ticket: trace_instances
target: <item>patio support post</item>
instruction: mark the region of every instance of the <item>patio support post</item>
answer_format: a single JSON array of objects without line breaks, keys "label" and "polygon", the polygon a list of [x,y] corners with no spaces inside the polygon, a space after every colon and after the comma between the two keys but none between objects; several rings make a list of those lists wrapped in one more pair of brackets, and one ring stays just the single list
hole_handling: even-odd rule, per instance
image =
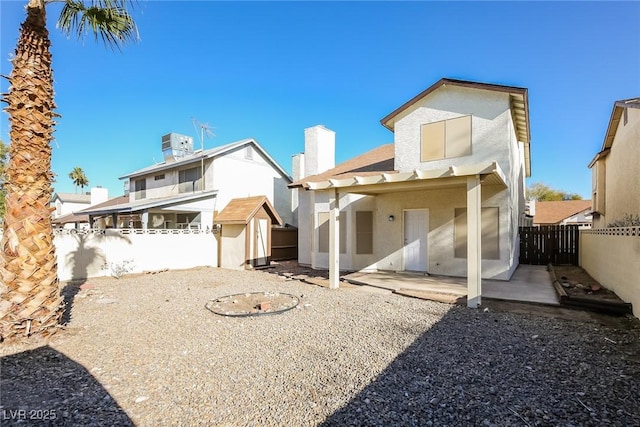
[{"label": "patio support post", "polygon": [[330,238],[329,241],[329,269],[330,289],[339,289],[339,249],[340,245],[339,241],[340,237],[339,232],[340,228],[339,221],[339,194],[337,189],[334,189],[334,193],[330,197],[329,206],[330,210],[329,227]]},{"label": "patio support post", "polygon": [[479,175],[467,177],[467,306],[470,308],[478,308],[481,304],[481,203],[481,185]]},{"label": "patio support post", "polygon": [[117,222],[118,218],[118,214],[117,213],[113,213],[111,214],[112,224],[112,228],[118,228],[118,224]]},{"label": "patio support post", "polygon": [[142,210],[141,217],[142,229],[145,230],[148,228],[148,219],[149,215],[148,210],[144,210],[143,212]]}]

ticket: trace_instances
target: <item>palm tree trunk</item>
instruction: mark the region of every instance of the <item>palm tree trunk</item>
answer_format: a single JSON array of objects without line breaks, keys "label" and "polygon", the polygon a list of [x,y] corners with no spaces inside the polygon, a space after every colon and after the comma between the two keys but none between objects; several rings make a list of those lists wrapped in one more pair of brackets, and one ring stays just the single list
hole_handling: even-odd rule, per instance
[{"label": "palm tree trunk", "polygon": [[51,149],[55,112],[50,46],[43,0],[30,0],[27,9],[27,17],[22,25],[11,72],[9,92],[5,99],[10,125],[10,162],[7,170],[6,191],[6,212],[0,249],[0,341],[16,337],[35,334],[44,336],[54,332],[57,328],[63,309],[57,274],[57,266],[51,221],[50,201],[52,192]]}]

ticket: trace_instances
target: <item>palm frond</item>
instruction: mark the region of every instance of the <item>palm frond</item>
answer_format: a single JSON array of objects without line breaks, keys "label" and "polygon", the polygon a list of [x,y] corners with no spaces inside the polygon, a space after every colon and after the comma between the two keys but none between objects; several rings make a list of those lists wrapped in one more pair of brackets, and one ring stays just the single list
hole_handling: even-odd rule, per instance
[{"label": "palm frond", "polygon": [[80,0],[65,0],[57,25],[59,29],[69,36],[74,34],[81,39],[86,33],[91,32],[95,35],[96,40],[101,39],[105,45],[120,48],[126,41],[135,41],[139,39],[137,28],[134,21],[127,8],[132,2],[124,0],[93,0],[88,4]]}]

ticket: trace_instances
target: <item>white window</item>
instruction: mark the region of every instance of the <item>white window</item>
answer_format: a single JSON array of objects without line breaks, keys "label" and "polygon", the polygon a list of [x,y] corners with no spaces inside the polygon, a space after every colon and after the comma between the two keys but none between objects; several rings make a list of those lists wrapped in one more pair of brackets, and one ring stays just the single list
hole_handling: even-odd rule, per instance
[{"label": "white window", "polygon": [[202,190],[202,184],[201,167],[196,167],[179,171],[179,193],[186,193],[195,191]]}]

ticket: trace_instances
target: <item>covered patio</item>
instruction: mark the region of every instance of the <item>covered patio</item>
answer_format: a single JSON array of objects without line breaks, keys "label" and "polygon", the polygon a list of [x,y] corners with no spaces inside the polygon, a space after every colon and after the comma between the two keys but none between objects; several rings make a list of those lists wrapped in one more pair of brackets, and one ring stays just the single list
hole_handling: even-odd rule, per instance
[{"label": "covered patio", "polygon": [[[432,170],[415,170],[411,172],[356,173],[337,179],[328,179],[324,181],[308,183],[308,190],[329,193],[329,276],[331,288],[338,288],[340,276],[340,224],[340,196],[348,193],[373,196],[392,193],[409,192],[433,189],[459,189],[466,192],[466,211],[467,279],[456,279],[455,285],[461,285],[460,280],[467,284],[464,288],[468,307],[475,308],[481,306],[482,288],[482,247],[481,243],[482,227],[481,223],[482,193],[483,186],[492,186],[502,191],[507,190],[506,177],[497,162],[486,163]],[[379,273],[380,280],[385,273]]]}]

